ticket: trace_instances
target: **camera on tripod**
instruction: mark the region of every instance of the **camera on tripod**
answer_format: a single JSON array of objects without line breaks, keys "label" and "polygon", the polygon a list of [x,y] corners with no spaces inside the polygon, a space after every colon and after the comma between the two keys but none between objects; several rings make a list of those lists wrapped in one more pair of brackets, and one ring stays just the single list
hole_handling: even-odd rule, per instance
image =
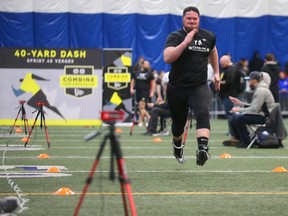
[{"label": "camera on tripod", "polygon": [[46,105],[46,103],[44,102],[38,101],[40,102],[36,102],[36,104],[38,107],[42,107]]},{"label": "camera on tripod", "polygon": [[[110,163],[110,180],[115,180],[114,165],[114,159],[116,159],[118,168],[119,180],[122,196],[123,204],[125,212],[125,215],[137,216],[137,214],[135,206],[131,188],[130,181],[126,172],[126,168],[124,162],[124,158],[122,154],[118,137],[115,133],[115,122],[124,120],[124,111],[101,111],[101,120],[109,125],[109,132],[105,136],[100,145],[96,158],[93,163],[92,168],[89,175],[87,179],[78,203],[74,212],[74,216],[78,216],[78,213],[80,209],[86,193],[88,188],[92,181],[94,173],[96,170],[105,146],[108,139],[110,142],[111,149],[110,156],[111,154]],[[89,134],[84,137],[86,141],[90,140],[99,135],[101,133],[96,131]],[[130,207],[131,214],[128,213]]]},{"label": "camera on tripod", "polygon": [[120,111],[102,111],[101,114],[101,120],[104,122],[109,124],[114,123],[118,121],[123,121],[124,119],[124,112]]}]

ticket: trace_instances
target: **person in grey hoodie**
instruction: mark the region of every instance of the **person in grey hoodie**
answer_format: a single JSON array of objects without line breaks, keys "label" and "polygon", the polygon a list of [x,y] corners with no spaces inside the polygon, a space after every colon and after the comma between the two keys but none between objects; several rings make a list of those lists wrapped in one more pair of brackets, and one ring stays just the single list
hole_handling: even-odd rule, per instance
[{"label": "person in grey hoodie", "polygon": [[275,101],[267,83],[263,79],[263,74],[260,72],[254,71],[249,74],[249,77],[245,77],[250,80],[249,81],[250,88],[254,91],[251,102],[250,104],[243,102],[236,98],[230,96],[230,100],[236,105],[230,110],[233,114],[229,121],[232,129],[231,135],[236,139],[232,141],[230,140],[222,142],[224,146],[235,146],[241,148],[245,148],[249,145],[250,141],[249,133],[247,129],[246,125],[255,124],[265,124],[265,108],[270,113],[275,106]]}]

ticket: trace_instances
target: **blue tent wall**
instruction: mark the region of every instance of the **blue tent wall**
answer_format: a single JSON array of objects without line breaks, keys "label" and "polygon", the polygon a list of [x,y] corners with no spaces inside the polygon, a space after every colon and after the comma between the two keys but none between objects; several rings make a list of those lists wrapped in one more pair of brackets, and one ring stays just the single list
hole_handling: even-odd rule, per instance
[{"label": "blue tent wall", "polygon": [[[105,11],[104,3],[113,1],[102,1],[100,12],[86,12],[88,6],[84,4],[88,1],[81,0],[77,2],[79,14],[68,7],[62,10],[63,5],[55,5],[47,4],[36,9],[32,6],[24,12],[19,12],[21,8],[16,4],[17,0],[5,0],[1,2],[13,2],[8,6],[0,3],[0,47],[71,48],[133,48],[133,62],[141,55],[145,56],[151,63],[153,68],[160,70],[168,70],[169,66],[164,63],[162,53],[167,35],[171,32],[181,28],[181,13],[186,1],[178,1],[180,5],[173,5],[167,1],[147,1],[141,0],[141,9],[147,7],[153,9],[153,14],[135,11],[135,2],[128,0],[124,4]],[[201,27],[205,28],[214,32],[217,38],[217,45],[220,56],[226,53],[231,53],[234,62],[243,57],[250,59],[254,51],[259,51],[262,59],[267,52],[273,52],[283,68],[288,59],[288,9],[285,14],[281,13],[276,16],[274,12],[258,15],[261,9],[270,7],[272,1],[266,0],[260,7],[257,3],[254,8],[248,8],[246,13],[240,16],[237,7],[233,7],[235,11],[226,16],[224,12],[219,15],[215,12],[217,8],[209,1],[196,1],[200,8],[205,8],[201,16]],[[274,0],[275,9],[288,7],[286,1]],[[220,4],[225,4],[225,1],[216,1]],[[82,3],[84,9],[78,6]],[[172,13],[162,11],[177,11]],[[32,4],[36,0],[29,0]],[[251,0],[255,2],[260,2],[260,0]],[[114,0],[115,4],[119,2]]]}]

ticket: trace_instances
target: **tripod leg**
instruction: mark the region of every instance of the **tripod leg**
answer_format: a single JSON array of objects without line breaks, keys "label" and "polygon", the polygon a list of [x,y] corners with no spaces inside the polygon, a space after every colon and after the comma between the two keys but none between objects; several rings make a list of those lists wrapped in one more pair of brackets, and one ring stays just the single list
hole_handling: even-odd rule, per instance
[{"label": "tripod leg", "polygon": [[132,125],[130,129],[130,135],[131,137],[134,129],[136,119],[136,115],[134,114],[132,118]]},{"label": "tripod leg", "polygon": [[15,127],[15,125],[21,110],[21,108],[20,108],[17,114],[13,125],[10,131],[10,136],[12,132],[14,127]]},{"label": "tripod leg", "polygon": [[46,125],[45,116],[42,110],[41,113],[41,119],[43,119],[44,126],[47,143],[49,149],[50,147],[50,142],[48,134],[48,129]]},{"label": "tripod leg", "polygon": [[187,138],[188,130],[190,124],[190,120],[188,116],[188,118],[185,126],[185,129],[183,137],[183,144],[184,146]]},{"label": "tripod leg", "polygon": [[134,128],[137,116],[138,108],[138,104],[136,104],[136,100],[135,99],[134,112],[132,119],[132,125],[130,129],[130,135],[131,137],[134,129]]},{"label": "tripod leg", "polygon": [[125,213],[125,215],[129,215],[128,213],[128,209],[126,197],[126,193],[128,197],[131,214],[132,216],[136,216],[137,215],[133,197],[129,179],[128,176],[125,171],[126,169],[125,170],[124,158],[122,157],[122,153],[120,147],[120,145],[115,135],[112,135],[111,138],[111,143],[112,149],[115,155],[116,155],[118,168],[120,185],[121,185],[122,196]]},{"label": "tripod leg", "polygon": [[29,133],[30,131],[30,130],[27,117],[26,118],[26,114],[25,113],[23,117],[24,119],[24,124],[25,130],[25,134],[27,134],[27,128]]},{"label": "tripod leg", "polygon": [[21,109],[22,111],[22,121],[24,121],[24,124],[25,134],[27,134],[27,128],[29,133],[30,131],[28,123],[28,120],[26,115],[26,111],[23,105]]},{"label": "tripod leg", "polygon": [[24,146],[25,148],[26,146],[29,141],[31,135],[36,123],[38,117],[40,113],[40,112],[39,110],[36,116],[33,124],[31,128],[31,131],[30,131],[27,139]]},{"label": "tripod leg", "polygon": [[[128,197],[130,209],[131,210],[131,214],[132,216],[136,216],[137,215],[135,206],[133,197],[131,188],[130,181],[126,173],[125,172],[125,168],[124,159],[122,158],[118,160],[118,168],[120,179],[119,179],[121,186],[123,201],[126,209],[127,209],[127,205],[125,195],[125,188]],[[126,214],[126,215],[130,215],[127,212],[129,211],[127,210],[125,210]]]},{"label": "tripod leg", "polygon": [[111,148],[110,161],[110,171],[109,176],[111,181],[114,181],[115,179],[114,164],[114,154],[112,149]]},{"label": "tripod leg", "polygon": [[183,145],[185,145],[186,140],[188,132],[188,130],[189,126],[191,130],[192,126],[192,122],[193,114],[192,110],[189,110],[187,119],[185,127],[185,129],[183,137]]},{"label": "tripod leg", "polygon": [[100,160],[100,158],[102,154],[107,138],[108,140],[108,135],[106,135],[100,146],[100,148],[98,152],[95,160],[92,167],[88,177],[86,181],[86,183],[83,189],[78,203],[74,213],[74,216],[77,216],[81,207],[83,201],[86,193],[92,181],[94,173],[97,167]]}]

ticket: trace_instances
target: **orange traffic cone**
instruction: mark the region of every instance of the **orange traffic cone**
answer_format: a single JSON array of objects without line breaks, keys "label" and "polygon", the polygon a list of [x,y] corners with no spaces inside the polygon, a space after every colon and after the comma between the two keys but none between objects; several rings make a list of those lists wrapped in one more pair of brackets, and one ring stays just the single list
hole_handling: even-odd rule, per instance
[{"label": "orange traffic cone", "polygon": [[74,195],[75,194],[71,189],[67,188],[63,187],[65,188],[60,188],[59,190],[54,193],[54,195]]},{"label": "orange traffic cone", "polygon": [[19,128],[16,128],[15,132],[18,133],[22,133],[24,131],[22,129],[18,127]]},{"label": "orange traffic cone", "polygon": [[49,158],[49,155],[44,153],[42,154],[41,154],[37,157],[42,159],[46,158]]},{"label": "orange traffic cone", "polygon": [[122,133],[124,131],[122,129],[118,128],[116,128],[115,132],[118,133]]},{"label": "orange traffic cone", "polygon": [[21,142],[27,142],[31,140],[26,137],[25,137],[21,139]]},{"label": "orange traffic cone", "polygon": [[221,158],[231,158],[231,155],[227,153],[223,153],[225,154],[222,154],[218,157]]},{"label": "orange traffic cone", "polygon": [[49,167],[51,168],[47,169],[47,172],[54,172],[52,173],[58,172],[62,172],[56,167]]},{"label": "orange traffic cone", "polygon": [[273,172],[287,172],[287,170],[283,167],[276,167],[276,168],[271,171]]},{"label": "orange traffic cone", "polygon": [[153,142],[158,142],[156,143],[161,142],[162,142],[162,139],[158,137],[155,137],[153,140]]}]

